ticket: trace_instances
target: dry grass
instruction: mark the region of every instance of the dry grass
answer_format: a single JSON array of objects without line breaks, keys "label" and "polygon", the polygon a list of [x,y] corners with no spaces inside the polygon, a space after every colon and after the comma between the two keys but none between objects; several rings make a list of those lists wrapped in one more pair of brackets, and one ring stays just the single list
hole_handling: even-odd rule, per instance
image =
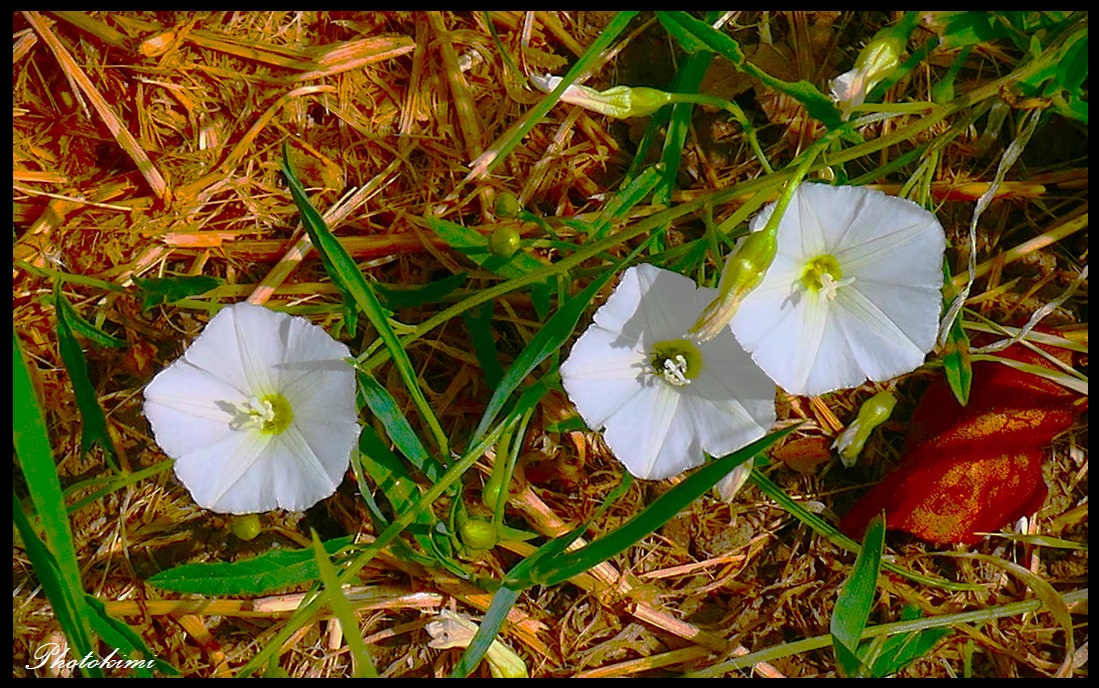
[{"label": "dry grass", "polygon": [[[26,13],[13,20],[13,324],[32,365],[64,487],[110,471],[99,450],[81,457],[79,417],[57,348],[50,275],[65,273],[64,292],[82,314],[131,344],[124,353],[90,348],[85,354],[125,472],[164,461],[141,414],[141,389],[159,368],[176,357],[207,320],[200,303],[142,310],[132,277],[207,274],[225,279],[215,296],[285,305],[330,328],[341,317],[337,297],[297,229],[297,212],[277,169],[286,142],[315,204],[369,276],[389,285],[421,285],[469,265],[431,236],[422,218],[433,215],[491,232],[495,195],[512,191],[535,213],[550,218],[596,213],[621,180],[640,130],[569,106],[559,105],[491,175],[466,183],[469,166],[538,100],[502,62],[483,15],[400,13],[163,13],[140,14]],[[737,655],[827,633],[831,610],[854,557],[808,529],[751,488],[729,506],[704,497],[629,552],[559,587],[531,589],[518,600],[503,639],[524,657],[533,676],[660,675],[711,666]],[[85,587],[140,633],[157,655],[190,676],[229,676],[271,640],[298,598],[188,600],[145,585],[149,575],[186,562],[238,560],[277,546],[307,546],[310,527],[327,537],[374,535],[349,479],[335,496],[304,515],[266,514],[262,536],[248,543],[229,535],[225,517],[198,509],[168,470],[97,499],[71,515]],[[982,221],[978,261],[983,266],[969,305],[997,323],[1015,323],[1065,291],[1087,255],[1087,133],[1063,121],[1041,130]],[[363,571],[353,600],[380,673],[391,677],[447,674],[459,651],[429,649],[424,624],[442,607],[479,615],[492,598],[476,585],[387,555]],[[546,398],[531,428],[508,514],[514,523],[552,536],[588,517],[621,479],[621,469],[593,434],[544,431],[572,411],[563,395]],[[814,13],[770,16],[743,12],[732,19],[738,37],[776,76],[824,82],[850,65],[859,47],[891,17]],[[1070,645],[1048,613],[963,626],[904,675],[1048,676],[1057,669]],[[1023,582],[986,563],[928,556],[924,543],[891,535],[894,560],[915,570],[985,586],[981,593],[954,593],[887,578],[873,622],[893,621],[906,603],[935,615],[984,608],[1029,597]],[[455,321],[410,347],[425,390],[455,444],[467,437],[489,397],[465,329]],[[599,13],[491,13],[503,44],[531,73],[558,72],[590,45],[608,19]],[[987,147],[977,127],[945,150],[933,192],[952,242],[949,257],[956,274],[964,270],[971,203],[993,176],[1001,143]],[[676,202],[751,178],[761,173],[742,139],[722,118],[700,111],[688,140]],[[1035,533],[1088,541],[1086,420],[1050,447],[1047,464],[1050,497],[1030,527]],[[817,134],[794,106],[720,68],[703,88],[745,104],[776,167],[786,163]],[[866,489],[810,441],[786,450],[770,476],[795,498],[818,506],[830,520]],[[13,549],[13,676],[47,675],[24,668],[42,643],[65,640],[18,542]],[[351,663],[339,624],[321,617],[300,630],[280,651],[279,665],[291,676],[347,675]],[[658,25],[648,25],[590,84],[663,85],[672,74],[671,51]],[[1017,546],[997,536],[976,549],[1021,564],[1064,592],[1087,587],[1086,552]],[[874,391],[868,387],[815,399],[781,398],[780,420],[806,419],[798,438],[832,438]],[[529,296],[513,295],[497,304],[495,325],[502,354],[513,357],[539,327]],[[818,676],[835,672],[830,648],[755,665],[757,675]],[[1010,71],[1017,56],[991,46],[975,52],[959,80],[960,91]],[[607,533],[649,503],[666,485],[637,483],[593,528]],[[1087,284],[1047,319],[1087,343]],[[481,576],[497,578],[532,548],[506,543],[471,564]],[[897,456],[901,425],[876,436],[863,476],[879,475]],[[930,372],[904,378],[898,417],[906,418]],[[690,217],[672,229],[670,241],[700,235],[702,220]],[[1074,616],[1076,637],[1086,675],[1087,616]],[[404,402],[397,373],[383,367],[379,379]],[[412,309],[396,316],[415,323],[427,315]],[[902,176],[878,180],[895,194]],[[350,343],[357,352],[372,342],[371,334]],[[492,282],[475,272],[468,289]],[[512,223],[529,237],[538,226]],[[127,288],[108,292],[93,280]],[[766,29],[774,43],[757,48]]]}]

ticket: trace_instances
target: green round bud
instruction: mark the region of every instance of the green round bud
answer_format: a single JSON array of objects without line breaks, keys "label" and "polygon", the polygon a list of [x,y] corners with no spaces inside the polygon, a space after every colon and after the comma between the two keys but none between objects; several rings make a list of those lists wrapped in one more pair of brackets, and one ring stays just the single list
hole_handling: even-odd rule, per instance
[{"label": "green round bud", "polygon": [[497,216],[507,218],[515,218],[522,208],[517,197],[513,194],[509,192],[503,192],[498,195],[495,202],[495,212]]},{"label": "green round bud", "polygon": [[499,257],[507,259],[511,258],[520,249],[521,239],[519,234],[514,228],[501,226],[496,228],[489,237],[489,248],[492,254]]},{"label": "green round bud", "polygon": [[469,519],[463,522],[459,528],[461,538],[464,545],[470,550],[488,550],[495,546],[498,541],[496,529],[490,522]]},{"label": "green round bud", "polygon": [[234,516],[231,520],[230,529],[236,537],[245,541],[249,541],[257,537],[262,530],[258,514],[244,514],[246,515]]}]

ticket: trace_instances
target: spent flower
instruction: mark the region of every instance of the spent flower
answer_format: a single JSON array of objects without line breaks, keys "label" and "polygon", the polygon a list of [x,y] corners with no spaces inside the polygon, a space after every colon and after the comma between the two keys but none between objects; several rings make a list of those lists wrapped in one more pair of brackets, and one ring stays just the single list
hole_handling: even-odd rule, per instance
[{"label": "spent flower", "polygon": [[343,479],[360,432],[355,401],[355,374],[348,348],[308,321],[245,302],[223,308],[179,359],[158,374],[145,389],[144,412],[150,422],[158,445],[175,461],[175,473],[199,506],[222,513],[244,514],[278,509],[303,511],[333,493]]},{"label": "spent flower", "polygon": [[[624,119],[650,115],[674,100],[672,94],[648,87],[629,87],[622,85],[616,86],[601,92],[586,86],[572,84],[566,88],[561,97],[561,101],[572,104],[618,119]],[[531,80],[538,88],[547,93],[552,93],[561,83],[562,77],[548,75],[542,76],[532,75]]]}]

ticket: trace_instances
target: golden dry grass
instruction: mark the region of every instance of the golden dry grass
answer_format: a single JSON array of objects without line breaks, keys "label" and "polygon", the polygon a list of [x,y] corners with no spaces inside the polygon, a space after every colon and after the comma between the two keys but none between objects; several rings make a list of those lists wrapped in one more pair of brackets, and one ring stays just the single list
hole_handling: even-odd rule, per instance
[{"label": "golden dry grass", "polygon": [[[99,449],[81,457],[79,416],[59,357],[50,294],[57,273],[77,311],[131,344],[126,352],[87,349],[90,370],[125,472],[164,461],[141,414],[141,388],[200,331],[207,316],[199,303],[142,310],[132,277],[209,274],[224,279],[216,298],[283,304],[330,328],[340,317],[338,298],[297,228],[297,212],[277,168],[285,142],[318,209],[370,277],[391,285],[421,285],[470,265],[432,236],[423,219],[430,214],[491,232],[496,194],[513,192],[530,211],[549,218],[594,214],[618,187],[641,130],[560,104],[492,174],[467,182],[470,167],[540,98],[504,65],[483,13],[90,13],[16,14],[13,32],[13,324],[31,363],[64,487],[110,471]],[[502,639],[526,659],[532,676],[674,675],[746,653],[828,633],[829,615],[853,559],[749,487],[729,506],[704,497],[634,549],[559,587],[531,589],[519,599]],[[139,632],[157,655],[189,676],[230,676],[273,637],[302,591],[259,599],[191,600],[145,584],[150,575],[186,562],[238,560],[277,546],[308,546],[310,527],[327,537],[375,535],[349,479],[333,498],[304,515],[265,514],[263,535],[248,543],[229,535],[227,518],[197,508],[168,470],[95,500],[71,516],[86,589]],[[972,308],[1000,324],[1016,323],[1064,292],[1087,259],[1087,132],[1064,122],[1040,131],[983,219]],[[351,596],[379,671],[388,676],[447,675],[459,651],[428,649],[424,626],[441,607],[480,615],[492,596],[472,583],[386,555],[371,563]],[[621,480],[621,469],[593,433],[545,431],[573,411],[564,395],[546,398],[530,430],[508,513],[521,526],[552,536],[586,519]],[[784,79],[806,78],[819,85],[849,66],[858,48],[892,17],[826,13],[734,13],[730,29],[763,68]],[[1047,613],[963,626],[904,675],[1048,676],[1058,669],[1071,645]],[[782,398],[779,419],[807,421],[770,476],[790,494],[835,518],[867,487],[820,451],[875,390],[868,387],[814,399]],[[1020,580],[987,563],[927,556],[928,545],[891,535],[891,555],[914,570],[985,586],[980,594],[942,591],[887,577],[872,622],[893,621],[906,603],[934,615],[990,607],[1032,596]],[[452,322],[417,342],[409,351],[436,411],[456,443],[471,432],[489,396],[464,327]],[[562,73],[608,22],[602,13],[492,13],[501,42],[529,73]],[[948,256],[956,275],[964,270],[971,203],[992,178],[1002,143],[984,141],[977,125],[944,152],[932,194],[953,245]],[[676,202],[758,176],[758,165],[727,118],[700,111],[688,138]],[[1032,532],[1087,542],[1087,432],[1085,419],[1048,451],[1049,496]],[[755,119],[770,160],[783,165],[817,135],[795,105],[718,67],[702,89],[739,100]],[[64,638],[18,542],[13,549],[13,676],[48,675],[25,669],[37,647]],[[668,40],[656,24],[637,21],[629,43],[590,84],[663,85],[673,73]],[[335,621],[318,617],[280,650],[279,666],[291,676],[343,676],[351,670],[347,645]],[[1087,588],[1087,552],[1030,547],[991,537],[975,549],[1018,563],[1065,592]],[[495,322],[502,354],[514,356],[539,328],[529,296],[514,295],[498,303]],[[832,651],[825,647],[754,666],[757,676],[832,676]],[[959,81],[959,91],[1009,71],[1017,56],[991,46],[975,53]],[[637,483],[592,529],[605,534],[629,518],[667,486]],[[1087,283],[1046,320],[1087,342]],[[897,457],[903,426],[895,422],[875,439],[864,476],[881,474]],[[498,578],[533,548],[507,542],[471,564],[483,577]],[[902,380],[899,418],[907,417],[929,372]],[[1087,608],[1077,622],[1075,669],[1086,674]],[[702,220],[688,217],[668,238],[699,236]],[[399,400],[407,402],[396,374],[387,367],[378,376]],[[425,314],[405,310],[397,318],[417,323]],[[487,274],[476,273],[469,287],[492,283]],[[529,237],[538,226],[507,221]],[[357,352],[372,342],[370,334],[351,343]],[[879,180],[893,194],[903,178]],[[107,292],[95,280],[127,288]],[[656,210],[639,205],[635,218]]]}]

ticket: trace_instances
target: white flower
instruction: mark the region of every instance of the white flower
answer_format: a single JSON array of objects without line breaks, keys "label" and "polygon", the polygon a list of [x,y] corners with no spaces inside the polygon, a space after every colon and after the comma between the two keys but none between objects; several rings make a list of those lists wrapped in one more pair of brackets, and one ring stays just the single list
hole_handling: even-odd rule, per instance
[{"label": "white flower", "polygon": [[728,329],[701,345],[686,335],[704,307],[716,297],[717,289],[697,288],[690,278],[646,264],[627,270],[616,290],[596,313],[591,327],[579,338],[560,370],[564,388],[589,427],[604,430],[605,442],[633,476],[645,479],[666,479],[705,462],[704,452],[718,457],[733,452],[765,434],[775,420],[775,386],[751,360]]},{"label": "white flower", "polygon": [[146,388],[144,410],[159,445],[175,462],[175,471],[198,505],[216,512],[242,514],[277,509],[303,511],[334,492],[342,480],[360,432],[355,402],[355,374],[348,348],[306,320],[243,302],[222,309],[181,357],[155,377]]},{"label": "white flower", "polygon": [[[777,231],[777,253],[761,284],[745,297],[730,324],[739,341],[770,377],[790,394],[815,395],[862,384],[866,380],[883,381],[917,368],[935,344],[942,298],[945,232],[933,214],[914,203],[865,188],[804,184],[797,189]],[[772,203],[752,221],[751,231],[763,229],[773,210]]]}]

